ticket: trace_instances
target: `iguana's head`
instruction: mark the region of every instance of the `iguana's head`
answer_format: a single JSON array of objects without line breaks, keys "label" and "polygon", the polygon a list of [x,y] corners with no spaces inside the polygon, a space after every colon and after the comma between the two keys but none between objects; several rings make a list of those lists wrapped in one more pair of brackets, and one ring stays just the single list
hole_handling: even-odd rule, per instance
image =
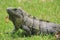
[{"label": "iguana's head", "polygon": [[20,19],[23,18],[23,14],[24,14],[23,10],[19,8],[7,8],[8,16],[9,14],[9,19],[12,20],[18,18]]}]

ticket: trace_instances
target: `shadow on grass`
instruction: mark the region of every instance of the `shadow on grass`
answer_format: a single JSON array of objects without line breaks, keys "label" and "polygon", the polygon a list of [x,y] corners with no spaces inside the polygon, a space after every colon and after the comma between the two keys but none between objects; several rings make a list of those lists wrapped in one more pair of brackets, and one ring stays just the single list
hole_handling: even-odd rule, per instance
[{"label": "shadow on grass", "polygon": [[18,37],[22,38],[27,37],[32,37],[28,35],[24,32],[18,32],[13,34],[9,33],[10,34],[12,38],[17,38]]},{"label": "shadow on grass", "polygon": [[50,38],[54,35],[48,34],[44,34],[34,35],[30,35],[30,36],[23,31],[22,32],[20,31],[17,32],[13,34],[9,33],[6,35],[10,35],[10,37],[14,38],[12,39],[17,38],[25,38],[29,37],[30,38],[36,36],[42,37],[42,38],[46,37]]}]

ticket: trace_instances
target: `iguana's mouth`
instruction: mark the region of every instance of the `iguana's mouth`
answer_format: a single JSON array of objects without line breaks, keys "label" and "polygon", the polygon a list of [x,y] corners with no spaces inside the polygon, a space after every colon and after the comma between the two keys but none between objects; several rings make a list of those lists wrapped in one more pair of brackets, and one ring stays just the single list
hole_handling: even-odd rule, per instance
[{"label": "iguana's mouth", "polygon": [[7,13],[10,15],[17,15],[15,11],[18,9],[15,8],[7,8]]}]

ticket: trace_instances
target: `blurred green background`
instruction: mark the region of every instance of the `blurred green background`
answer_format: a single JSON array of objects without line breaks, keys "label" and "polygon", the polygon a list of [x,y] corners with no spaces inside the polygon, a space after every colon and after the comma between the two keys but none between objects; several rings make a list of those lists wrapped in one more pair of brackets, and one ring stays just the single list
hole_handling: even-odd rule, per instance
[{"label": "blurred green background", "polygon": [[28,13],[31,14],[31,15],[36,17],[40,19],[47,20],[51,22],[57,23],[60,24],[60,0],[0,0],[0,40],[55,40],[55,37],[50,35],[45,36],[39,35],[41,36],[35,36],[37,35],[30,37],[21,37],[20,35],[20,37],[16,34],[15,33],[14,38],[10,35],[12,34],[6,34],[6,32],[11,32],[13,30],[11,29],[15,29],[14,28],[13,24],[10,20],[9,23],[6,23],[5,18],[8,14],[7,15],[6,9],[9,7],[13,7],[17,8],[20,7]]}]

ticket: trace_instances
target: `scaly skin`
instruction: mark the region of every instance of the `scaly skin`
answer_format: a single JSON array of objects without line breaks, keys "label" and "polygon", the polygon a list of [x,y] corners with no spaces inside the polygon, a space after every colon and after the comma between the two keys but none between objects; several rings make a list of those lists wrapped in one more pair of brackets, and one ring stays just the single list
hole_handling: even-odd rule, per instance
[{"label": "scaly skin", "polygon": [[27,31],[25,32],[29,35],[33,35],[36,34],[36,35],[41,33],[46,34],[54,34],[59,32],[60,30],[60,25],[58,24],[47,21],[41,20],[42,19],[37,19],[34,17],[32,17],[22,10],[23,9],[17,8],[8,8],[7,11],[9,15],[9,18],[13,23],[15,27],[14,31],[11,33],[15,33],[19,28],[25,31]]}]

